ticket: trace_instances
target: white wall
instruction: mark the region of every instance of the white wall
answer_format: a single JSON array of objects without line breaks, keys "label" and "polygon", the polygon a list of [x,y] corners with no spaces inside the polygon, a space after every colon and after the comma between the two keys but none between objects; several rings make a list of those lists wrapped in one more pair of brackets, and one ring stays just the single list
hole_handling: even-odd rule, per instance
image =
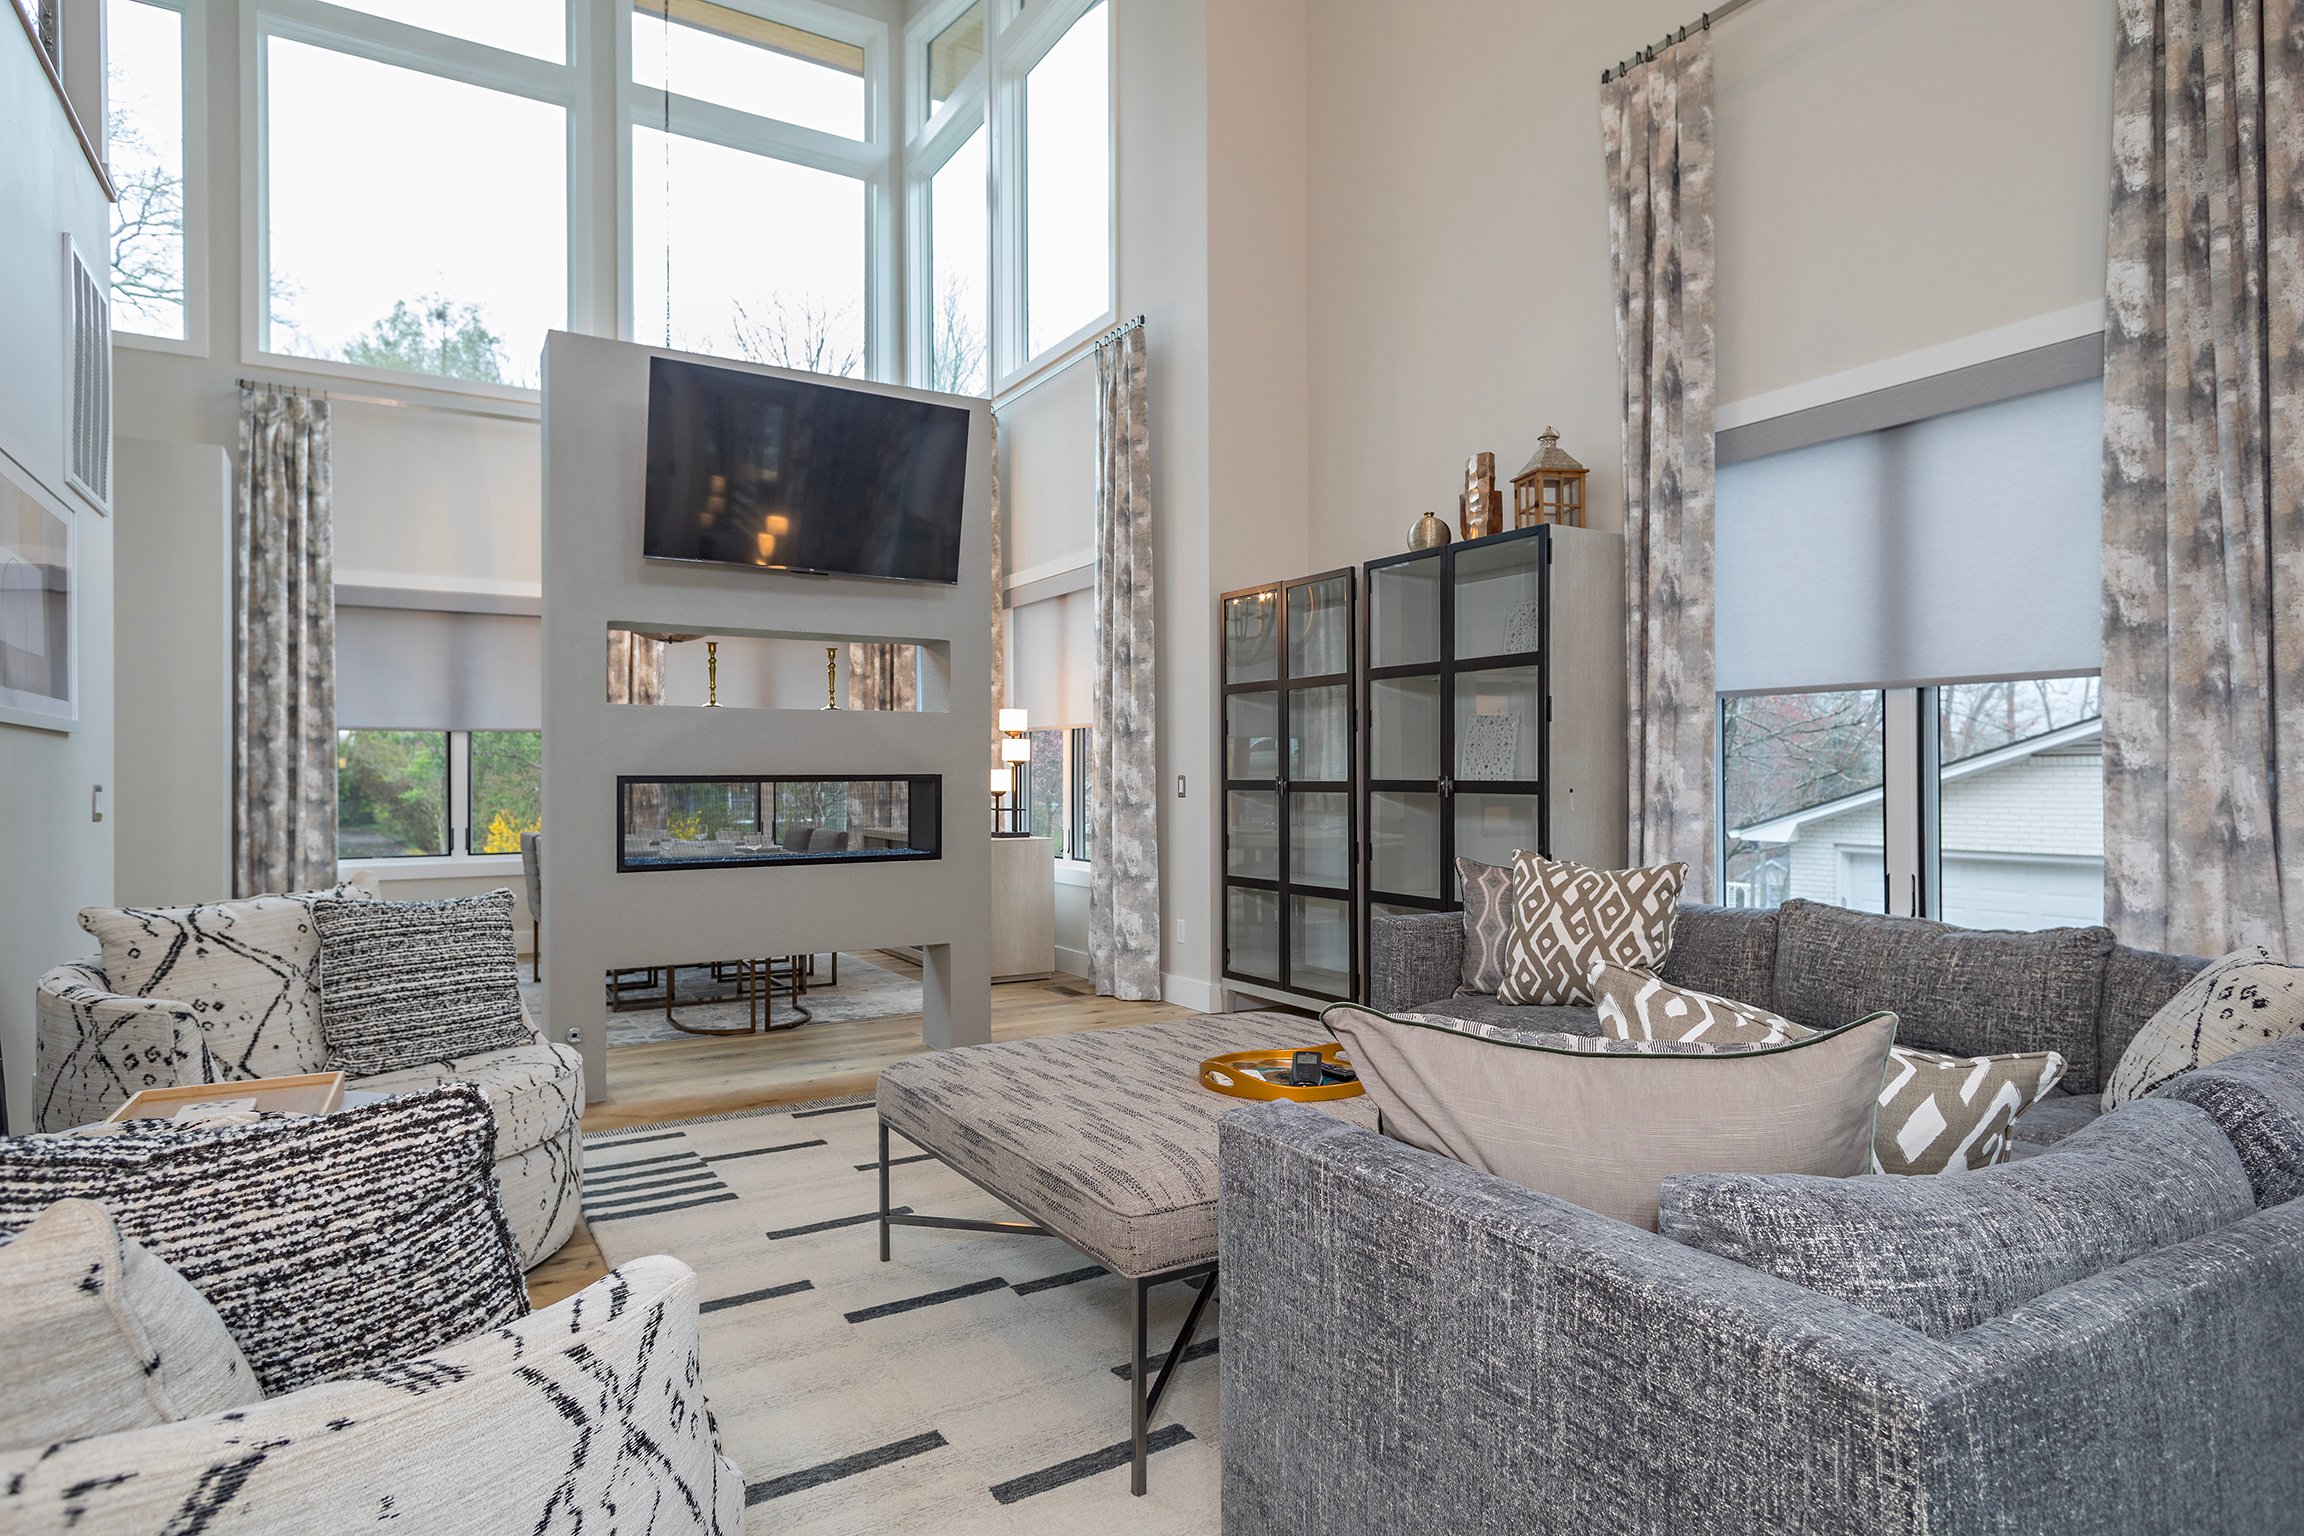
[{"label": "white wall", "polygon": [[[1519,467],[1548,422],[1588,468],[1595,526],[1622,526],[1617,371],[1597,88],[1600,70],[1692,18],[1687,0],[1624,0],[1606,7],[1561,0],[1326,0],[1311,35],[1310,206],[1312,556],[1319,567],[1398,550],[1419,511],[1452,513],[1466,455],[1494,450],[1501,471]],[[1802,0],[1749,8],[1715,27],[1718,400],[1725,403],[2100,298],[2112,9],[2094,0]]]},{"label": "white wall", "polygon": [[79,722],[69,733],[0,726],[0,948],[0,1057],[6,1065],[8,1127],[29,1129],[35,1073],[34,993],[38,976],[53,965],[85,957],[96,948],[74,921],[79,907],[109,903],[113,891],[114,822],[91,820],[91,791],[113,783],[113,525],[63,488],[65,322],[63,236],[70,232],[88,262],[102,270],[110,209],[23,30],[12,20],[0,25],[0,238],[0,454],[74,512],[78,558]]}]

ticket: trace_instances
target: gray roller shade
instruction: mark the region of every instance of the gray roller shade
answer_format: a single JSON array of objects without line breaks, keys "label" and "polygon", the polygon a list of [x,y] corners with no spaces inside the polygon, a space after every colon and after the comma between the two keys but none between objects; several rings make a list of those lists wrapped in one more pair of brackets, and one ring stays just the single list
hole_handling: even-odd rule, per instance
[{"label": "gray roller shade", "polygon": [[437,611],[396,607],[339,606],[337,613],[337,722],[342,728],[465,730],[537,730],[541,728],[541,619],[526,615]]},{"label": "gray roller shade", "polygon": [[1912,686],[1960,679],[2068,675],[2100,667],[2102,380],[2090,379],[1935,417],[1723,466],[1717,476],[1715,615],[1717,686],[1722,693],[1781,692],[1823,688]]}]

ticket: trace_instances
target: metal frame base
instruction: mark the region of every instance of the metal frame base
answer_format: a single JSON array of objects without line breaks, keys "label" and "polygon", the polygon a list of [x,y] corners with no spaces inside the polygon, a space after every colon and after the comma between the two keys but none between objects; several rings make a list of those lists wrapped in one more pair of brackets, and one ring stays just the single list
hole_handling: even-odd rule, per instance
[{"label": "metal frame base", "polygon": [[[1130,1374],[1131,1493],[1137,1497],[1146,1494],[1150,1428],[1174,1375],[1193,1343],[1206,1310],[1218,1291],[1218,1265],[1211,1261],[1132,1278],[1132,1346]],[[1018,1221],[995,1221],[902,1213],[891,1210],[890,1126],[884,1118],[878,1121],[879,1257],[882,1263],[891,1258],[891,1229],[896,1226],[1032,1235],[1061,1236],[1040,1224]],[[1154,1378],[1149,1367],[1149,1296],[1155,1286],[1194,1279],[1204,1281]],[[985,1191],[1006,1202],[1007,1197],[989,1189]],[[934,1148],[921,1149],[943,1161]]]}]

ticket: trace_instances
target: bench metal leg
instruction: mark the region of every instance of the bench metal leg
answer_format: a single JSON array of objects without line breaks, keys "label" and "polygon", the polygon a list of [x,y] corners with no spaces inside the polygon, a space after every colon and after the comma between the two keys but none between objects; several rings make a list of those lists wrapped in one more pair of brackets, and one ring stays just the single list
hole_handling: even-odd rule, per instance
[{"label": "bench metal leg", "polygon": [[[1132,1494],[1140,1496],[1146,1492],[1150,1426],[1174,1374],[1191,1347],[1205,1310],[1218,1289],[1218,1274],[1214,1264],[1134,1280],[1131,1380]],[[1154,1286],[1174,1280],[1188,1280],[1197,1276],[1205,1279],[1155,1378],[1149,1380],[1147,1353],[1149,1294]]]},{"label": "bench metal leg", "polygon": [[878,1124],[879,1174],[879,1258],[884,1264],[890,1260],[890,1187],[891,1181],[889,1128],[885,1119],[880,1119]]}]

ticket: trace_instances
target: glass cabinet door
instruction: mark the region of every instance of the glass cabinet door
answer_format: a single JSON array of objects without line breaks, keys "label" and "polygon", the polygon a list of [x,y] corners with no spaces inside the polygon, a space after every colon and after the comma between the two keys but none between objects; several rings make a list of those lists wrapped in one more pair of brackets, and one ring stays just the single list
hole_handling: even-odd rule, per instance
[{"label": "glass cabinet door", "polygon": [[1347,569],[1235,593],[1220,598],[1221,715],[1224,810],[1224,975],[1318,998],[1348,999],[1356,987],[1357,949],[1353,909],[1357,825],[1353,767],[1357,571]]}]

